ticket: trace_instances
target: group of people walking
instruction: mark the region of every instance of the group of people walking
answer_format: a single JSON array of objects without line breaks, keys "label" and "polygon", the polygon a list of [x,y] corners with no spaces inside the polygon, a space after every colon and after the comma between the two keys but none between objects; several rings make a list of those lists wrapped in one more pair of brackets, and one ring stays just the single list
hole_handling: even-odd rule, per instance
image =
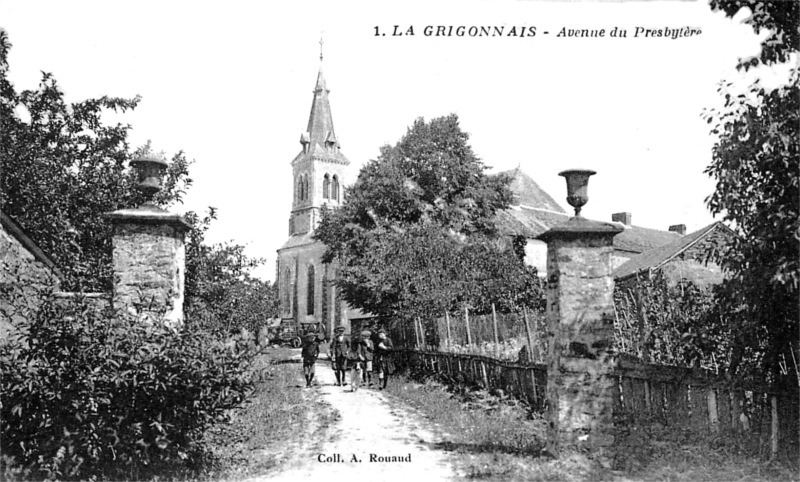
[{"label": "group of people walking", "polygon": [[[334,335],[329,348],[329,355],[336,378],[336,386],[347,386],[347,371],[350,370],[350,380],[351,390],[355,392],[363,385],[373,387],[376,380],[378,389],[383,390],[387,386],[390,369],[390,360],[389,353],[393,344],[382,327],[374,333],[368,329],[352,336],[349,342],[344,339],[344,327],[339,327],[334,330]],[[306,388],[311,387],[314,376],[314,366],[319,354],[319,343],[315,335],[307,336],[302,348],[303,369],[306,380]]]}]

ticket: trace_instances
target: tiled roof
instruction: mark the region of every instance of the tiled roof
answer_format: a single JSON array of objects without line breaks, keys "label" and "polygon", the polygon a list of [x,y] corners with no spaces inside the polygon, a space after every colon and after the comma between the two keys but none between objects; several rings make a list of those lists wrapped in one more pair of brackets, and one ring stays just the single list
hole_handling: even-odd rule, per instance
[{"label": "tiled roof", "polygon": [[529,176],[518,168],[511,170],[499,173],[511,175],[512,179],[510,187],[515,197],[514,204],[543,209],[559,213],[567,213],[564,209],[546,192]]},{"label": "tiled roof", "polygon": [[[511,188],[514,193],[516,204],[503,212],[499,212],[496,219],[500,232],[509,235],[522,235],[529,238],[538,236],[551,228],[567,222],[571,216],[547,193],[539,187],[537,183],[519,169],[503,172],[512,176]],[[614,246],[617,250],[632,253],[640,253],[672,242],[681,237],[677,233],[634,226],[625,226],[624,231],[614,237]]]},{"label": "tiled roof", "polygon": [[629,277],[641,272],[653,269],[657,269],[683,252],[716,229],[729,229],[720,222],[715,222],[695,232],[682,237],[667,244],[649,250],[639,255],[632,258],[621,265],[614,271],[614,277],[619,280]]},{"label": "tiled roof", "polygon": [[[522,235],[528,238],[536,237],[553,227],[566,223],[570,219],[569,215],[546,210],[521,206],[514,206],[497,214],[496,220],[501,233],[509,235]],[[641,253],[674,241],[680,237],[677,233],[662,231],[634,226],[625,226],[624,231],[614,237],[613,245],[616,250],[634,253]]]},{"label": "tiled roof", "polygon": [[635,226],[625,226],[625,230],[614,238],[614,247],[617,249],[637,253],[641,253],[652,249],[676,241],[682,237],[675,232],[665,231]]}]

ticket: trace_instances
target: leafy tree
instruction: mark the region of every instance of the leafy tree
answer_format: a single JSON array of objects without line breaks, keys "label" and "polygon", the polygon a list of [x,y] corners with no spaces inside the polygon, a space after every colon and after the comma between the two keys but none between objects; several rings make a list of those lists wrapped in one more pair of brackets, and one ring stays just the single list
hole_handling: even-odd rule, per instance
[{"label": "leafy tree", "polygon": [[768,65],[788,61],[791,53],[797,51],[798,44],[800,44],[800,32],[798,28],[798,18],[800,18],[800,3],[793,1],[737,0],[710,0],[711,8],[715,11],[722,11],[729,17],[733,17],[743,8],[750,8],[751,14],[743,22],[751,25],[756,33],[760,33],[761,29],[768,29],[771,33],[762,44],[762,48],[759,57],[740,59],[738,68],[746,69],[762,64]]},{"label": "leafy tree", "polygon": [[[10,46],[6,33],[0,30],[0,173],[0,208],[23,226],[27,234],[46,252],[51,255],[65,274],[64,288],[70,290],[96,291],[109,289],[111,280],[111,225],[101,217],[106,212],[137,205],[142,201],[133,186],[135,181],[127,162],[151,146],[131,152],[127,139],[130,125],[105,125],[101,119],[104,111],[124,112],[136,108],[140,98],[126,99],[105,96],[69,104],[51,73],[44,73],[38,89],[17,93],[8,79],[7,56]],[[188,175],[188,163],[183,153],[179,152],[172,157],[162,192],[155,201],[163,207],[179,201],[192,182]]]},{"label": "leafy tree", "polygon": [[344,205],[336,210],[325,210],[315,236],[329,247],[322,261],[336,261],[339,267],[337,283],[346,302],[377,315],[407,317],[439,315],[444,311],[466,303],[477,309],[484,309],[493,302],[507,306],[539,297],[538,280],[534,270],[525,267],[510,241],[499,237],[494,221],[496,210],[507,208],[512,199],[508,176],[490,176],[485,174],[486,166],[476,157],[468,143],[468,135],[460,129],[457,116],[452,115],[427,121],[418,118],[395,146],[382,146],[378,159],[364,165],[353,187],[347,189]]},{"label": "leafy tree", "polygon": [[252,258],[245,255],[243,246],[230,243],[225,243],[210,245],[205,242],[205,235],[212,221],[216,219],[216,209],[209,208],[208,214],[201,219],[195,212],[188,212],[185,217],[192,226],[187,238],[186,252],[185,311],[188,324],[193,327],[199,327],[224,336],[243,328],[255,333],[265,320],[276,315],[278,311],[278,299],[275,285],[251,276],[251,270],[264,263],[264,259]]},{"label": "leafy tree", "polygon": [[[743,94],[731,94],[731,83],[722,83],[718,90],[726,99],[722,109],[708,111],[705,115],[718,139],[713,149],[712,160],[705,172],[717,181],[716,189],[706,200],[710,211],[731,223],[739,235],[729,246],[715,250],[710,254],[730,275],[719,292],[719,299],[732,326],[736,342],[731,364],[734,372],[749,352],[751,360],[760,360],[761,366],[752,367],[775,376],[782,361],[791,362],[791,343],[798,339],[798,305],[800,234],[798,219],[800,200],[798,133],[797,127],[800,120],[800,77],[793,67],[788,83],[769,91],[756,82]],[[713,1],[711,6],[732,16],[743,6],[749,7],[753,14],[746,20],[757,31],[766,27],[772,32],[762,45],[760,61],[768,65],[788,59],[798,51],[798,4],[794,2]],[[747,68],[748,61],[742,61],[739,67]]]}]

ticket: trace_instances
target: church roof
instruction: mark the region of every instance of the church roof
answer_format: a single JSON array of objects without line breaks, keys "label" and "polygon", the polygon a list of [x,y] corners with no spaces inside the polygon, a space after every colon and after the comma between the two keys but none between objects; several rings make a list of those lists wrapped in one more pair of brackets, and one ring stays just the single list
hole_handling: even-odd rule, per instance
[{"label": "church roof", "polygon": [[[566,223],[571,217],[549,194],[544,191],[527,175],[517,169],[510,171],[506,171],[514,176],[511,185],[516,204],[505,210],[497,213],[496,220],[501,233],[509,235],[520,235],[530,238],[536,237],[553,227]],[[614,237],[613,245],[616,250],[634,253],[640,253],[667,244],[681,237],[677,233],[635,226],[624,226],[624,231]]]},{"label": "church roof", "polygon": [[313,238],[313,232],[307,232],[307,233],[291,235],[287,241],[277,250],[280,251],[287,249],[292,248],[309,245],[320,242]]},{"label": "church roof", "polygon": [[328,97],[329,91],[326,84],[322,68],[320,67],[315,87],[313,92],[314,94],[306,132],[302,133],[300,141],[304,148],[292,162],[293,164],[303,159],[310,158],[322,159],[340,163],[349,164],[348,160],[340,151],[340,145],[335,134],[330,105]]}]

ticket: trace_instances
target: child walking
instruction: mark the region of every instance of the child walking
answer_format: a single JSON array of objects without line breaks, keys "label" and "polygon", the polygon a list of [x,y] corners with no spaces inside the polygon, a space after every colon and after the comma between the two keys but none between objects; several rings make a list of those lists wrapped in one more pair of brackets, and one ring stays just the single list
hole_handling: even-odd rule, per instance
[{"label": "child walking", "polygon": [[356,336],[351,341],[350,351],[348,357],[351,370],[351,382],[352,392],[356,392],[361,385],[363,364],[365,360],[365,350],[360,338]]},{"label": "child walking", "polygon": [[317,335],[310,333],[305,336],[302,348],[303,373],[306,381],[306,388],[311,388],[315,373],[315,364],[319,354],[319,344],[317,340]]}]

